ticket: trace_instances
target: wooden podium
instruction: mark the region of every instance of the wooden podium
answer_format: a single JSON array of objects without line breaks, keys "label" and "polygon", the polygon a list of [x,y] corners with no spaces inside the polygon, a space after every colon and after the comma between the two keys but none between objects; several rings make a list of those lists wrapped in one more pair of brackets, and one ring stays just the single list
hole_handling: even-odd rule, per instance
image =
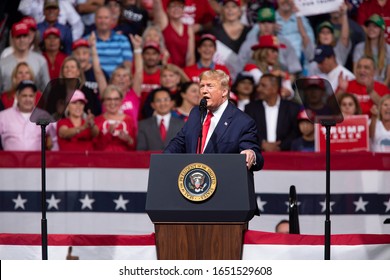
[{"label": "wooden podium", "polygon": [[242,249],[244,233],[247,228],[247,223],[215,223],[211,224],[201,223],[190,223],[186,224],[180,223],[155,223],[155,227],[157,254],[159,260],[210,260],[240,260],[242,257]]},{"label": "wooden podium", "polygon": [[[253,182],[253,174],[247,170],[244,155],[232,154],[205,154],[201,155],[189,154],[160,154],[151,156],[148,189],[146,203],[146,211],[155,226],[157,257],[161,260],[208,260],[241,260],[244,235],[249,221],[254,215],[257,208],[255,198]],[[180,179],[187,177],[182,174],[189,170],[198,172],[198,166],[201,172],[204,166],[209,167],[215,175],[216,187],[214,193],[207,199],[199,202],[188,199],[180,190]]]}]

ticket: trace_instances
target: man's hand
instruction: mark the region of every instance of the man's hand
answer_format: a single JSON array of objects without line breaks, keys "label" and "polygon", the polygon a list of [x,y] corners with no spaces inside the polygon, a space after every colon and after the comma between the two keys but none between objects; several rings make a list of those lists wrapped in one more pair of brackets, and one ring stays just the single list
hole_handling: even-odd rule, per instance
[{"label": "man's hand", "polygon": [[246,156],[246,164],[248,169],[250,169],[252,166],[256,164],[256,155],[254,151],[250,149],[246,149],[248,150],[244,150],[239,154],[245,154]]},{"label": "man's hand", "polygon": [[262,143],[262,146],[261,146],[264,151],[279,151],[281,150],[280,146],[281,142],[280,140],[275,142],[269,142],[264,140]]}]

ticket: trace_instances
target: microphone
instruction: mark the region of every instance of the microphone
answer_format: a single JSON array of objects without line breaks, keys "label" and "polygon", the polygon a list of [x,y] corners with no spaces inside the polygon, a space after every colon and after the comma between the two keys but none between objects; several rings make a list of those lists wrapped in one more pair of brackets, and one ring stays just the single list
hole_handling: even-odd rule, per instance
[{"label": "microphone", "polygon": [[204,120],[206,115],[207,109],[207,100],[204,98],[202,98],[199,105],[200,115],[201,126],[202,125],[203,125]]}]

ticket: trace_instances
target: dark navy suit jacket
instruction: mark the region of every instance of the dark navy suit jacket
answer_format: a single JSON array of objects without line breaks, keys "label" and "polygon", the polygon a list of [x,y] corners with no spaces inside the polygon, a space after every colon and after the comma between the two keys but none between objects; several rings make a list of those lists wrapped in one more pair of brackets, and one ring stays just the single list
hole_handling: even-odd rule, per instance
[{"label": "dark navy suit jacket", "polygon": [[[263,166],[264,161],[260,149],[256,125],[253,119],[229,102],[218,123],[203,153],[239,153],[244,150],[249,149],[253,150],[256,155],[256,163],[250,170],[255,171],[260,170]],[[164,153],[196,153],[198,140],[201,128],[199,106],[193,108],[185,125],[171,141],[165,149]]]}]

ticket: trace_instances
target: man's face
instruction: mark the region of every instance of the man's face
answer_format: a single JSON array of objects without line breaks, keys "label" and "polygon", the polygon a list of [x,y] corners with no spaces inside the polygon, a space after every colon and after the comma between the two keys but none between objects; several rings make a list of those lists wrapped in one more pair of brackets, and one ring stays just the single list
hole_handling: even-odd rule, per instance
[{"label": "man's face", "polygon": [[74,57],[79,61],[80,65],[83,70],[87,70],[86,69],[90,62],[90,52],[89,48],[85,47],[77,47],[73,52]]},{"label": "man's face", "polygon": [[20,91],[16,96],[17,100],[18,107],[21,112],[26,113],[32,112],[35,104],[35,98],[36,94],[33,90],[32,88],[28,87]]},{"label": "man's face", "polygon": [[53,34],[50,35],[45,38],[47,39],[44,39],[45,49],[48,51],[55,51],[60,49],[60,38],[57,36]]},{"label": "man's face", "polygon": [[112,17],[108,8],[100,8],[95,17],[95,22],[97,31],[107,31],[111,30],[111,25]]},{"label": "man's face", "polygon": [[331,61],[332,57],[328,57],[324,59],[321,63],[317,63],[318,67],[321,72],[326,74],[330,72],[332,69],[331,65]]},{"label": "man's face", "polygon": [[152,108],[154,109],[157,114],[161,115],[165,115],[169,113],[173,107],[173,103],[168,92],[164,91],[157,91],[155,95],[152,103],[151,104]]},{"label": "man's face", "polygon": [[154,49],[152,48],[148,48],[143,51],[143,57],[144,65],[147,67],[154,67],[158,65],[160,61],[160,53]]},{"label": "man's face", "polygon": [[261,78],[258,85],[256,89],[258,95],[260,99],[266,101],[270,99],[270,98],[274,98],[278,93],[278,89],[274,86],[269,78],[265,77],[263,78]]},{"label": "man's face", "polygon": [[207,107],[208,109],[213,111],[217,109],[228,97],[228,89],[221,86],[220,82],[210,78],[203,78],[200,82],[200,90],[201,96],[207,100]]},{"label": "man's face", "polygon": [[216,51],[216,48],[214,43],[210,40],[206,40],[202,42],[202,44],[198,47],[198,51],[199,53],[201,58],[205,59],[210,60],[212,59]]},{"label": "man's face", "polygon": [[25,51],[29,49],[30,41],[30,39],[28,35],[22,35],[14,37],[13,36],[14,47],[16,50],[21,52]]},{"label": "man's face", "polygon": [[59,8],[57,7],[49,7],[43,10],[45,18],[45,19],[47,22],[52,23],[56,22],[58,20],[59,12]]},{"label": "man's face", "polygon": [[278,3],[278,9],[280,9],[282,11],[287,12],[291,11],[293,7],[293,3],[291,2],[294,0],[279,0],[277,1]]},{"label": "man's face", "polygon": [[365,59],[359,59],[356,69],[356,79],[359,84],[368,85],[372,83],[373,82],[375,73],[374,64],[372,60],[363,58]]}]

